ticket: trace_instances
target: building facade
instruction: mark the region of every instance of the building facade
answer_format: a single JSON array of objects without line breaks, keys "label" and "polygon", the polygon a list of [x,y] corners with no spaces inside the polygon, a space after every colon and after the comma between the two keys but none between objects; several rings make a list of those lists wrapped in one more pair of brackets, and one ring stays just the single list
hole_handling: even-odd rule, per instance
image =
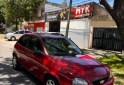
[{"label": "building facade", "polygon": [[[99,29],[106,30],[113,29],[118,30],[115,28],[117,28],[116,24],[104,7],[103,7],[98,4],[94,2],[91,3],[89,3],[76,6],[72,7],[71,12],[70,19],[71,17],[69,29],[69,33],[68,37],[72,39],[79,47],[88,49],[89,48],[99,47],[99,44],[101,47],[105,47],[103,42],[101,45],[101,41],[100,41],[93,36],[98,34],[94,34],[96,29]],[[44,14],[44,18],[42,19],[38,18],[38,19],[43,21],[44,19],[45,25],[45,30],[48,31],[54,31],[59,32],[65,35],[67,22],[68,12],[68,7],[65,3],[66,0],[63,0],[63,2],[62,4],[58,4],[49,2],[45,2],[43,16]],[[104,34],[105,36],[109,36],[110,37],[110,34],[115,38],[114,35],[116,34],[113,30],[113,33],[110,33],[105,35],[105,33]],[[107,38],[103,38],[109,43],[113,41],[107,41]],[[37,13],[41,13],[43,12],[39,12]],[[106,47],[107,49],[107,44]],[[99,32],[101,32],[100,30]],[[105,31],[103,32],[107,32]],[[101,39],[103,39],[102,37]]]}]

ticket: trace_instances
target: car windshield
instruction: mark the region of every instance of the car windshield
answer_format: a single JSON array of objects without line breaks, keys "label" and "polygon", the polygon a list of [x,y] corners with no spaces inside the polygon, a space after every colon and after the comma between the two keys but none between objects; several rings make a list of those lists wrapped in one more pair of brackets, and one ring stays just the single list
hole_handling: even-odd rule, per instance
[{"label": "car windshield", "polygon": [[69,39],[61,38],[43,38],[43,41],[46,49],[49,55],[60,56],[71,56],[82,55],[83,54],[81,50],[73,43],[74,42]]}]

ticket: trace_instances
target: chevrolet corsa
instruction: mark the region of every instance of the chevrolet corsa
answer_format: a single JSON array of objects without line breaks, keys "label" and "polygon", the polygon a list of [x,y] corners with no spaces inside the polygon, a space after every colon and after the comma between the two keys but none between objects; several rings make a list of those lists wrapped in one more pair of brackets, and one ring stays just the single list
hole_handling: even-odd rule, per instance
[{"label": "chevrolet corsa", "polygon": [[29,34],[25,34],[18,40],[14,46],[12,63],[15,70],[19,70],[21,66],[23,67],[30,72],[37,78],[46,85],[113,85],[114,79],[109,68],[105,65],[99,62],[93,58],[87,55],[84,55],[83,53],[75,43],[71,40],[60,35],[49,34],[45,33],[33,33]]}]

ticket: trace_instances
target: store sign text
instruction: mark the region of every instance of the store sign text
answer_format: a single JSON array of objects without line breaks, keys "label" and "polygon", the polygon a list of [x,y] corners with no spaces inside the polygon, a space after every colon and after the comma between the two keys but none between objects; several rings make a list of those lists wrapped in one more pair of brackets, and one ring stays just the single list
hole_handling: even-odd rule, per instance
[{"label": "store sign text", "polygon": [[[70,14],[71,19],[77,19],[86,18],[92,16],[93,7],[89,4],[85,4],[87,5],[82,5],[74,7],[71,9],[71,16]],[[46,14],[46,19],[47,21],[58,20],[67,20],[69,9],[64,9],[60,11],[59,9],[59,11],[49,12]]]}]

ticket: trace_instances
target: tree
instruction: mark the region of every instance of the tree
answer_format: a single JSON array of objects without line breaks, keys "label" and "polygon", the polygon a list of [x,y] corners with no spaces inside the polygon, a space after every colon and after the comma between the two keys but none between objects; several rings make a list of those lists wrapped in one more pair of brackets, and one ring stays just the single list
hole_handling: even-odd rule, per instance
[{"label": "tree", "polygon": [[0,24],[3,24],[1,23],[5,24],[5,22],[3,10],[3,5],[1,4],[1,0],[0,2]]},{"label": "tree", "polygon": [[18,29],[17,26],[19,23],[20,22],[22,22],[24,20],[28,21],[33,19],[34,15],[37,11],[37,9],[40,4],[41,3],[45,0],[3,0],[3,2],[2,2],[4,6],[4,10],[5,16],[4,17],[6,20],[8,24],[15,24],[16,26],[16,31]]},{"label": "tree", "polygon": [[121,36],[122,36],[123,41],[124,39],[124,1],[122,0],[114,0],[114,4],[113,7],[110,6],[106,0],[99,0],[100,4],[104,6],[105,8],[109,13],[111,15],[117,26]]}]

